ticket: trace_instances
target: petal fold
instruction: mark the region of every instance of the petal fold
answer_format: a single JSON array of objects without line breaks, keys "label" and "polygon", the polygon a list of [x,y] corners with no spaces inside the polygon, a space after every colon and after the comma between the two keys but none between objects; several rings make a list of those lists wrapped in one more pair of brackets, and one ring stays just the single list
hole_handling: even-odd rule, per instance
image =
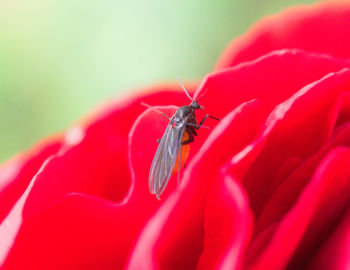
[{"label": "petal fold", "polygon": [[256,260],[249,262],[247,269],[286,269],[301,269],[306,267],[317,250],[330,235],[332,231],[341,220],[343,214],[350,202],[350,167],[346,165],[350,160],[350,152],[349,148],[337,148],[327,155],[317,168],[310,182],[305,188],[295,204],[279,223],[270,240],[261,252]]}]

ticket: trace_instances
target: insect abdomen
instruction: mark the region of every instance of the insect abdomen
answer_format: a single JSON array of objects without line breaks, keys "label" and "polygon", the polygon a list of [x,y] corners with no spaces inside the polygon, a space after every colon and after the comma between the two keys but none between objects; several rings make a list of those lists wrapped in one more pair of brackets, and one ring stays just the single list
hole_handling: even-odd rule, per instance
[{"label": "insect abdomen", "polygon": [[[188,157],[190,149],[190,145],[188,144],[184,145],[181,145],[181,162],[180,169],[183,167]],[[179,157],[178,157],[175,164],[173,171],[172,170],[172,175],[175,173],[177,173],[179,169]],[[189,139],[189,135],[187,131],[185,131],[183,136],[182,141],[183,142]]]}]

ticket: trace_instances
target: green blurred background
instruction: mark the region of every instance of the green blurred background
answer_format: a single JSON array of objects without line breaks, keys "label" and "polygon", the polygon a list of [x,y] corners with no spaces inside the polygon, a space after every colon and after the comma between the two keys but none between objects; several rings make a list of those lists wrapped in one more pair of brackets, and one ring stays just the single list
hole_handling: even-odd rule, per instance
[{"label": "green blurred background", "polygon": [[0,0],[0,162],[27,148],[41,138],[63,129],[79,118],[101,101],[158,81],[175,80],[176,74],[183,80],[200,78],[211,71],[218,57],[230,40],[246,31],[250,25],[267,14],[275,13],[291,5],[316,2],[309,0],[240,0],[195,0],[191,1],[185,0],[172,1],[152,0],[145,1],[97,0]]}]

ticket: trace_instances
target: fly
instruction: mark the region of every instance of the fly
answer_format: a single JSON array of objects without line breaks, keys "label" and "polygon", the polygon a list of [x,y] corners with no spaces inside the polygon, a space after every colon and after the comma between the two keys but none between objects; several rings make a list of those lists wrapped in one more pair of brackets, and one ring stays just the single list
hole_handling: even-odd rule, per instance
[{"label": "fly", "polygon": [[221,120],[208,114],[204,116],[200,123],[197,124],[195,113],[195,110],[205,109],[197,102],[199,101],[193,99],[189,94],[182,83],[178,80],[182,88],[191,101],[190,105],[183,106],[178,109],[171,118],[160,111],[146,104],[142,103],[145,106],[167,117],[170,121],[162,137],[158,142],[159,144],[152,162],[149,175],[149,187],[151,194],[155,194],[158,199],[163,192],[177,164],[178,172],[178,182],[180,178],[181,157],[183,148],[187,145],[194,141],[194,136],[197,136],[197,130],[202,127],[202,125],[209,116],[217,121]]}]

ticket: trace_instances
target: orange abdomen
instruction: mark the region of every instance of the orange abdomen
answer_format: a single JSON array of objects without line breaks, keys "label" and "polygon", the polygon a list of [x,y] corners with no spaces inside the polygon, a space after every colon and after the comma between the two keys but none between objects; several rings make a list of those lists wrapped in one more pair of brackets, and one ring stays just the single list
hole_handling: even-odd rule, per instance
[{"label": "orange abdomen", "polygon": [[[185,144],[187,145],[181,145],[181,162],[180,169],[182,168],[186,161],[188,157],[190,148],[189,144]],[[177,172],[178,172],[179,160],[179,158],[177,158],[174,168],[172,172],[172,175]],[[183,136],[182,141],[183,142],[189,139],[189,135],[187,131],[185,131]]]}]

